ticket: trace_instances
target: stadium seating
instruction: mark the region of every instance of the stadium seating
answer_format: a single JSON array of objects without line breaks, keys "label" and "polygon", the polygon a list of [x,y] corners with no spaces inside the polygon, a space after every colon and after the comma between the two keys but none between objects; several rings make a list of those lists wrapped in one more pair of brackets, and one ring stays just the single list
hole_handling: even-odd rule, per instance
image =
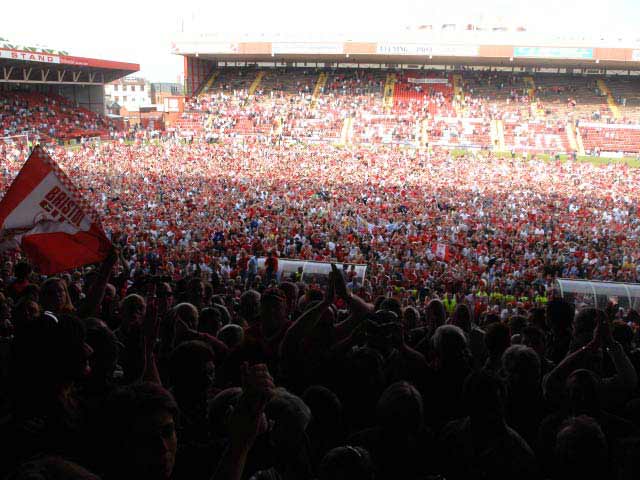
[{"label": "stadium seating", "polygon": [[116,124],[87,109],[73,105],[68,99],[58,95],[18,91],[0,91],[0,136],[9,136],[23,134],[37,135],[43,140],[51,139],[64,140],[85,137],[94,137],[109,138],[109,133],[117,128]]},{"label": "stadium seating", "polygon": [[614,77],[610,79],[607,79],[607,83],[617,103],[621,113],[623,123],[631,122],[640,123],[640,90],[638,87],[638,81],[625,78]]},{"label": "stadium seating", "polygon": [[[206,132],[241,135],[275,135],[308,141],[339,141],[345,143],[421,144],[502,148],[533,153],[552,153],[579,150],[572,132],[566,132],[566,124],[581,121],[627,124],[640,121],[640,83],[627,78],[607,78],[606,84],[594,77],[527,73],[468,71],[454,74],[436,71],[364,69],[319,70],[315,69],[244,69],[235,67],[220,69],[203,93],[187,103],[187,110],[178,124],[178,130],[196,135]],[[624,129],[606,144],[606,151],[640,152],[635,143],[635,133]],[[593,150],[592,140],[612,138],[591,130],[586,130],[585,151]],[[499,139],[491,128],[496,121],[501,125]],[[322,72],[322,87],[315,88]]]},{"label": "stadium seating", "polygon": [[504,127],[505,145],[508,150],[523,151],[529,153],[560,152],[564,152],[569,151],[568,142],[565,130],[565,126],[562,122],[558,123],[551,121],[534,120],[530,121],[504,121]]},{"label": "stadium seating", "polygon": [[579,128],[586,153],[598,151],[611,152],[634,153],[640,152],[640,125],[621,125],[611,124],[581,123]]},{"label": "stadium seating", "polygon": [[[437,76],[433,74],[425,75],[419,75],[415,73],[408,73],[400,77],[394,86],[394,110],[402,112],[407,110],[414,111],[418,108],[422,107],[422,111],[433,116],[449,116],[453,114],[453,94],[452,79],[448,76]],[[446,81],[446,83],[435,83],[438,81]]]},{"label": "stadium seating", "polygon": [[604,96],[597,88],[596,79],[579,77],[555,75],[540,75],[536,80],[536,95],[546,116],[556,120],[563,119],[570,115],[576,118],[594,118],[594,116],[606,117],[610,115],[609,109]]},{"label": "stadium seating", "polygon": [[430,145],[435,145],[447,147],[484,148],[490,147],[491,143],[488,124],[483,119],[475,119],[469,118],[465,119],[450,117],[443,117],[437,119],[433,122],[428,130],[428,137]]}]

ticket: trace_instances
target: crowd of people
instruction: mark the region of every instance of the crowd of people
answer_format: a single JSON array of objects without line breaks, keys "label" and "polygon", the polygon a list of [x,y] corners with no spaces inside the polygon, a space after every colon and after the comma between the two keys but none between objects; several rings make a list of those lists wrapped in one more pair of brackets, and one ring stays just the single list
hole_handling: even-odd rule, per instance
[{"label": "crowd of people", "polygon": [[21,135],[29,135],[32,139],[39,138],[45,141],[51,141],[64,140],[73,138],[109,136],[110,132],[116,130],[116,126],[105,118],[87,109],[81,108],[62,96],[29,91],[13,90],[0,90],[0,135],[5,137]]},{"label": "crowd of people", "polygon": [[[454,157],[450,153],[394,149],[382,146],[374,148],[343,148],[324,145],[283,145],[231,139],[217,144],[175,142],[129,145],[109,143],[72,150],[60,148],[51,152],[103,217],[109,236],[125,239],[125,252],[134,263],[134,271],[181,276],[197,267],[229,281],[246,278],[246,259],[272,251],[287,258],[331,262],[369,264],[366,282],[361,286],[371,296],[399,286],[408,292],[427,284],[432,291],[465,294],[473,287],[519,290],[522,283],[538,280],[538,285],[549,287],[555,276],[636,282],[640,275],[640,223],[637,212],[639,171],[623,164],[600,166],[578,162],[552,162],[496,157],[491,154]],[[5,145],[0,187],[5,190],[25,160],[26,150]],[[446,244],[453,261],[447,264],[434,256],[433,244]]]},{"label": "crowd of people", "polygon": [[[470,154],[459,157],[448,151],[278,143],[230,136],[215,143],[166,141],[149,144],[106,143],[49,151],[99,214],[114,247],[106,261],[46,279],[18,252],[2,253],[0,282],[0,475],[10,478],[121,479],[391,479],[632,478],[639,468],[638,305],[615,298],[595,306],[582,297],[565,298],[554,288],[557,277],[638,283],[640,273],[639,171],[622,164],[602,165]],[[23,144],[1,144],[0,191],[5,192],[29,153]],[[284,259],[326,265],[330,274],[305,278],[302,271],[283,272]]]},{"label": "crowd of people", "polygon": [[[391,71],[359,69],[317,70],[296,68],[263,69],[260,83],[253,92],[251,86],[259,70],[227,67],[222,69],[207,90],[187,102],[184,115],[185,127],[177,126],[176,132],[199,135],[192,130],[195,123],[206,136],[217,138],[227,135],[273,135],[305,141],[337,141],[354,144],[394,144],[450,147],[501,148],[506,151],[541,153],[569,152],[580,148],[570,140],[577,134],[564,131],[568,123],[578,127],[581,121],[615,124],[637,124],[638,108],[619,104],[615,115],[595,79],[591,77],[487,71],[466,71],[454,73],[436,70],[427,71],[417,70]],[[632,137],[625,142],[610,141],[605,135],[599,135],[602,151],[637,153],[640,146]],[[622,83],[625,79],[611,78],[612,89],[622,88],[631,95],[638,89],[632,82]],[[501,136],[491,130],[491,123],[496,120],[504,122],[504,146],[495,141]],[[316,85],[320,72],[326,74],[326,83]],[[621,127],[616,135],[627,138],[628,131]],[[395,75],[392,82],[388,83],[387,73]],[[453,76],[459,77],[456,89]]]}]

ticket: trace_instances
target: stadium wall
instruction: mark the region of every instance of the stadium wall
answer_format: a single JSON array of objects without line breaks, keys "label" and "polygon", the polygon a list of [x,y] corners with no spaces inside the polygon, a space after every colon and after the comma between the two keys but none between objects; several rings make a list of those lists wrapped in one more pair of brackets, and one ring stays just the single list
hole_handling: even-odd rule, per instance
[{"label": "stadium wall", "polygon": [[216,66],[215,62],[192,57],[185,56],[184,59],[184,88],[186,96],[191,96],[197,94],[199,89]]},{"label": "stadium wall", "polygon": [[101,115],[105,115],[104,90],[104,86],[102,85],[89,86],[73,85],[64,85],[57,87],[59,94],[75,102],[81,107],[85,108]]},{"label": "stadium wall", "polygon": [[59,95],[82,107],[92,111],[101,115],[105,115],[104,90],[104,85],[98,85],[44,84],[24,84],[18,83],[14,84],[6,83],[0,83],[0,91],[4,90],[11,91],[13,90],[37,92],[48,95]]}]

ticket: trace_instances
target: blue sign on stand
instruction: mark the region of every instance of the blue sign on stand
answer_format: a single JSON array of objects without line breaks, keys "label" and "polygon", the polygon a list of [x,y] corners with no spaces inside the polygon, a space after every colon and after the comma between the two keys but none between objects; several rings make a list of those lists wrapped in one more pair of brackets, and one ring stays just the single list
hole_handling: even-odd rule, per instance
[{"label": "blue sign on stand", "polygon": [[543,58],[566,59],[593,59],[594,53],[592,48],[551,47],[514,47],[514,57],[519,58]]}]

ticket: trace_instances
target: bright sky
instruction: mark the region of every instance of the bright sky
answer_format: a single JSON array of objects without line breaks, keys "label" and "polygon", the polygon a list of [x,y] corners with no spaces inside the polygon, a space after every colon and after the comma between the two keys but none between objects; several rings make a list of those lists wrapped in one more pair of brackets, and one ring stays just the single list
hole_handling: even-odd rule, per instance
[{"label": "bright sky", "polygon": [[640,25],[640,0],[463,0],[435,2],[428,0],[273,0],[215,0],[206,2],[194,0],[108,0],[104,1],[68,0],[4,1],[0,11],[0,36],[17,43],[38,44],[69,51],[73,55],[137,63],[141,65],[141,74],[152,81],[176,81],[183,68],[182,58],[169,54],[171,41],[183,17],[186,28],[197,23],[210,32],[225,31],[259,32],[263,31],[366,32],[403,30],[405,26],[436,23],[464,23],[501,21],[507,24],[523,25],[531,30],[585,32],[631,32]]}]

